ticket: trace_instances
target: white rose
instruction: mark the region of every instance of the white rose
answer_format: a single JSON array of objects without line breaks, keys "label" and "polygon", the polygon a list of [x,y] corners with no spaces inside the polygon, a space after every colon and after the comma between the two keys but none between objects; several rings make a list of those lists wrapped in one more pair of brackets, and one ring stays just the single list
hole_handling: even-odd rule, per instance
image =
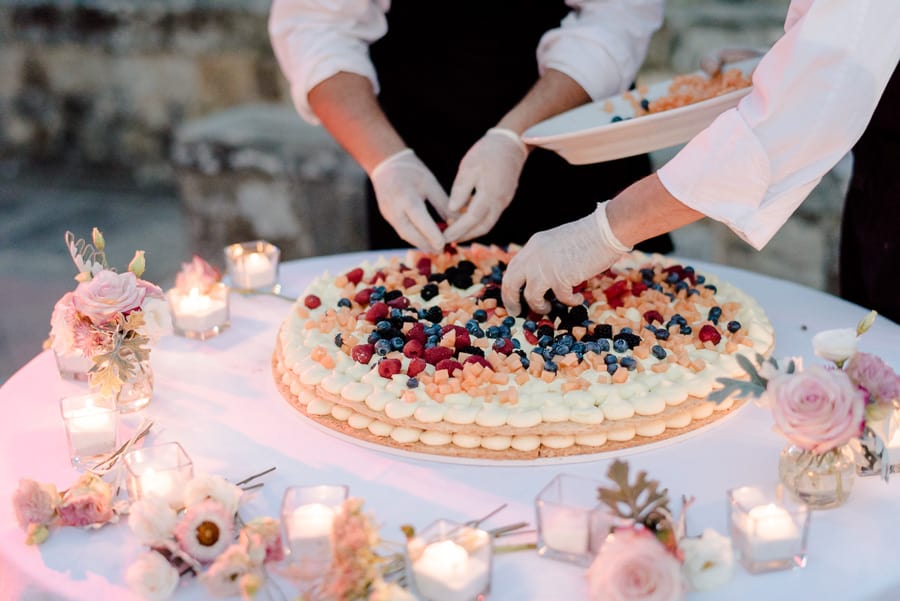
[{"label": "white rose", "polygon": [[170,506],[167,500],[155,495],[147,495],[130,505],[128,523],[130,528],[142,544],[153,546],[173,537],[174,528],[177,522],[177,514]]},{"label": "white rose", "polygon": [[240,499],[243,492],[239,487],[229,482],[219,475],[201,475],[195,477],[186,484],[184,496],[185,506],[189,507],[210,498],[222,505],[230,515],[234,515],[237,511]]},{"label": "white rose", "polygon": [[165,299],[151,297],[147,297],[144,301],[142,308],[145,323],[144,332],[154,343],[162,336],[172,333],[172,323],[168,303]]},{"label": "white rose", "polygon": [[416,601],[416,599],[410,592],[394,582],[387,583],[379,578],[373,584],[367,601]]},{"label": "white rose", "polygon": [[683,565],[682,569],[686,579],[692,588],[696,590],[711,590],[720,586],[731,578],[734,566],[734,560],[732,547],[730,539],[711,529],[706,529],[700,538],[685,538],[681,540],[679,546],[684,555]]},{"label": "white rose", "polygon": [[859,340],[855,329],[846,328],[840,329],[826,330],[818,333],[813,337],[812,342],[813,348],[816,355],[824,359],[840,364],[856,352]]},{"label": "white rose", "polygon": [[151,601],[162,601],[169,598],[173,593],[179,581],[179,575],[177,571],[159,552],[149,551],[140,556],[126,571],[125,579],[129,587],[138,595]]}]

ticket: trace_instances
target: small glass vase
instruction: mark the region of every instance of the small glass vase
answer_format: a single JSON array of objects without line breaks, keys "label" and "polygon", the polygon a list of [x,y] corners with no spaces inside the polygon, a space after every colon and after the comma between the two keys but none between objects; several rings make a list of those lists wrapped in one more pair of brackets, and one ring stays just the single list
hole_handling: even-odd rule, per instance
[{"label": "small glass vase", "polygon": [[128,413],[137,411],[147,406],[151,401],[154,385],[153,371],[150,362],[146,360],[139,363],[133,375],[123,384],[116,396],[116,405],[120,413]]},{"label": "small glass vase", "polygon": [[848,443],[821,454],[817,454],[790,443],[781,452],[779,463],[779,472],[780,480],[788,490],[812,509],[826,509],[840,506],[848,499],[856,477],[856,466],[853,452]]}]

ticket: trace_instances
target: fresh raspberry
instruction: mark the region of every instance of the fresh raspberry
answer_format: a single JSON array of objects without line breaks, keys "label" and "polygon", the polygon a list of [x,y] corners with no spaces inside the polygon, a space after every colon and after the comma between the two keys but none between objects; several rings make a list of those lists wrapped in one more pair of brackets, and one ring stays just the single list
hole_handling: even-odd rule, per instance
[{"label": "fresh raspberry", "polygon": [[453,359],[444,359],[435,364],[435,371],[439,370],[446,369],[449,374],[453,375],[455,371],[462,370],[462,366],[457,360]]},{"label": "fresh raspberry", "polygon": [[478,355],[472,355],[465,359],[465,363],[474,363],[482,365],[484,367],[490,368],[491,364],[483,357]]},{"label": "fresh raspberry", "polygon": [[410,329],[406,334],[407,340],[416,340],[424,345],[427,340],[427,336],[424,328],[424,324],[420,322],[416,322]]},{"label": "fresh raspberry", "polygon": [[446,334],[451,330],[455,331],[455,348],[459,349],[470,345],[471,343],[469,332],[463,326],[447,324],[442,327],[442,336]]},{"label": "fresh raspberry", "polygon": [[437,346],[425,349],[423,355],[426,362],[430,364],[435,365],[442,360],[449,359],[453,356],[453,350],[449,348],[440,346]]},{"label": "fresh raspberry", "polygon": [[431,273],[431,259],[427,257],[421,257],[416,263],[416,268],[420,275],[427,276]]},{"label": "fresh raspberry", "polygon": [[409,307],[410,303],[409,299],[403,295],[398,297],[390,300],[386,303],[389,307],[394,308],[403,309]]},{"label": "fresh raspberry", "polygon": [[533,345],[536,345],[538,340],[537,336],[532,332],[527,330],[524,331],[524,336],[527,342],[528,342]]},{"label": "fresh raspberry", "polygon": [[721,334],[713,325],[705,324],[701,328],[698,334],[699,339],[703,342],[709,341],[717,345],[721,339]]},{"label": "fresh raspberry", "polygon": [[317,296],[312,294],[308,294],[304,299],[304,304],[307,308],[311,309],[315,309],[321,305],[321,299]]},{"label": "fresh raspberry", "polygon": [[405,288],[409,288],[415,285],[417,281],[413,278],[408,276],[405,276],[402,283],[402,287]]},{"label": "fresh raspberry", "polygon": [[427,364],[425,360],[417,357],[411,360],[407,369],[407,375],[410,377],[414,377],[425,370]]},{"label": "fresh raspberry", "polygon": [[424,352],[424,345],[418,340],[414,339],[410,339],[405,344],[402,351],[405,356],[409,358],[417,358],[422,356]]},{"label": "fresh raspberry", "polygon": [[394,375],[400,373],[401,369],[401,360],[394,358],[385,358],[378,362],[378,371],[379,375],[385,378],[390,378]]},{"label": "fresh raspberry", "polygon": [[370,296],[373,292],[373,288],[367,287],[357,292],[354,297],[354,301],[361,305],[367,305],[369,302]]},{"label": "fresh raspberry", "polygon": [[358,344],[351,348],[351,358],[357,362],[363,364],[368,364],[374,352],[374,344]]},{"label": "fresh raspberry", "polygon": [[631,286],[631,294],[634,296],[639,296],[648,289],[647,285],[641,282],[634,282]]},{"label": "fresh raspberry", "polygon": [[493,349],[502,354],[507,355],[513,352],[514,346],[510,338],[497,338],[494,342]]},{"label": "fresh raspberry", "polygon": [[372,277],[369,281],[368,283],[372,284],[376,284],[380,281],[384,281],[386,277],[385,273],[382,271],[377,271]]},{"label": "fresh raspberry", "polygon": [[373,304],[365,313],[365,319],[371,323],[375,323],[386,318],[389,313],[389,306],[385,303],[380,301]]},{"label": "fresh raspberry", "polygon": [[655,322],[663,323],[664,321],[663,317],[658,311],[654,310],[649,310],[643,314],[644,319],[646,320],[649,325]]},{"label": "fresh raspberry", "polygon": [[364,273],[362,268],[355,268],[345,274],[349,282],[355,285],[359,283],[362,279]]}]

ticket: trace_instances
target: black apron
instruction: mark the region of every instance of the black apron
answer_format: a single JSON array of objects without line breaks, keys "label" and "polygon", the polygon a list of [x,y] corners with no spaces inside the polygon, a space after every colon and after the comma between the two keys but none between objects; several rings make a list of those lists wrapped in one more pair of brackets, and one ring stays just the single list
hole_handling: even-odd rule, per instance
[{"label": "black apron", "polygon": [[842,220],[839,276],[841,297],[876,311],[895,322],[900,323],[900,66],[894,72],[864,133],[853,149],[853,172],[846,198]]},{"label": "black apron", "polygon": [[[563,1],[532,0],[513,3],[490,0],[459,0],[446,5],[446,10],[428,1],[394,0],[387,15],[388,33],[369,48],[381,85],[379,101],[385,113],[402,138],[431,170],[446,191],[450,190],[460,162],[470,147],[525,95],[538,78],[536,48],[543,33],[558,25],[569,10]],[[594,165],[572,166],[554,152],[536,148],[526,161],[514,199],[489,233],[476,241],[504,245],[514,242],[524,244],[531,234],[579,219],[592,211],[598,201],[607,200],[637,180],[652,173],[647,154]],[[372,248],[395,248],[409,246],[380,215],[370,184],[368,198],[370,241]],[[666,235],[644,242],[637,247],[648,252],[671,252],[671,239]]]}]

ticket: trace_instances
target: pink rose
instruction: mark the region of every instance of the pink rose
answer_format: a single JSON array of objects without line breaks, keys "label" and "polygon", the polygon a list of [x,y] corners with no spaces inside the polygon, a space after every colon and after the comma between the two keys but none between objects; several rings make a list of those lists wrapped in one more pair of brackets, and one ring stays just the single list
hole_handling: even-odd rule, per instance
[{"label": "pink rose", "polygon": [[279,521],[270,517],[260,517],[254,519],[245,525],[241,533],[242,537],[246,535],[248,545],[257,546],[263,550],[263,562],[277,562],[283,560],[285,554],[281,534],[281,529]]},{"label": "pink rose", "polygon": [[777,377],[768,383],[767,392],[774,399],[773,413],[776,429],[796,445],[817,454],[823,453],[842,445],[861,434],[864,420],[865,400],[862,393],[850,380],[846,372],[814,366],[801,372]]},{"label": "pink rose", "polygon": [[78,526],[101,525],[110,521],[115,516],[112,507],[112,490],[109,484],[102,481],[99,477],[89,473],[83,475],[65,494],[58,509],[61,523],[67,526]]},{"label": "pink rose", "polygon": [[603,546],[588,571],[590,601],[675,601],[683,599],[686,587],[680,563],[650,531],[627,528],[615,530]]},{"label": "pink rose", "polygon": [[194,255],[191,263],[182,263],[182,269],[176,276],[175,285],[177,289],[183,293],[188,293],[192,288],[196,288],[202,292],[206,292],[221,279],[221,273],[201,257]]},{"label": "pink rose", "polygon": [[44,484],[28,479],[20,479],[18,488],[13,495],[13,506],[18,523],[23,529],[32,524],[43,525],[49,524],[53,520],[60,502],[60,496],[53,484]]},{"label": "pink rose", "polygon": [[103,270],[90,280],[79,284],[74,292],[74,304],[77,310],[86,316],[96,325],[101,325],[115,318],[117,314],[131,311],[140,307],[147,293],[147,287],[138,284],[139,280],[133,273],[129,272],[119,274],[109,270]]},{"label": "pink rose", "polygon": [[888,404],[900,398],[900,377],[879,357],[866,353],[859,352],[851,357],[846,367],[847,374],[854,383],[865,388],[872,397],[875,402]]}]

